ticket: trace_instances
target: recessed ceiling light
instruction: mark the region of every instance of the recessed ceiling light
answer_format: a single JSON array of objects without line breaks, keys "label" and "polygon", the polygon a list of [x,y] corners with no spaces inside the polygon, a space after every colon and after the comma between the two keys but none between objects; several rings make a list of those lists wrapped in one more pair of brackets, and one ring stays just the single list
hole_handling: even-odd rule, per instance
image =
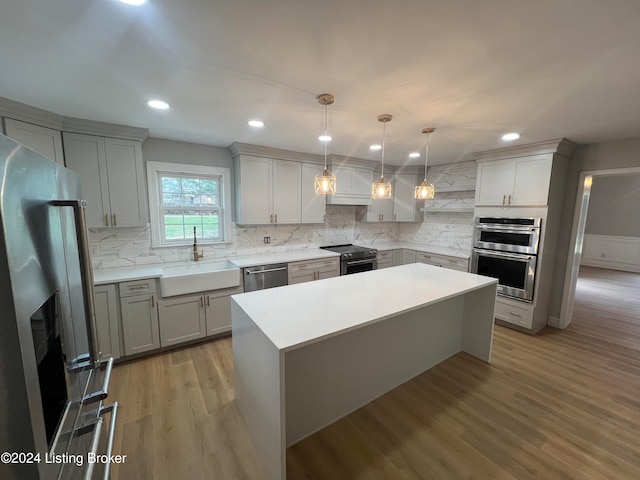
[{"label": "recessed ceiling light", "polygon": [[409,157],[412,158],[416,158],[420,157],[420,153],[418,152],[413,152],[409,154]]},{"label": "recessed ceiling light", "polygon": [[513,133],[508,133],[503,135],[502,138],[502,140],[507,141],[511,141],[516,140],[520,138],[520,134],[519,133],[511,132]]},{"label": "recessed ceiling light", "polygon": [[127,5],[139,6],[145,3],[147,1],[145,0],[118,0],[122,3],[129,4]]},{"label": "recessed ceiling light", "polygon": [[370,148],[371,151],[377,151],[382,149],[382,146],[378,144],[373,144],[375,145],[371,145]]},{"label": "recessed ceiling light", "polygon": [[152,108],[162,110],[166,110],[170,108],[169,104],[163,101],[159,100],[149,100],[147,103],[148,106]]},{"label": "recessed ceiling light", "polygon": [[321,135],[317,138],[321,141],[324,142],[330,142],[332,139],[333,138],[329,135]]},{"label": "recessed ceiling light", "polygon": [[250,120],[248,123],[248,125],[256,128],[260,128],[264,127],[264,122],[263,122],[259,120]]}]

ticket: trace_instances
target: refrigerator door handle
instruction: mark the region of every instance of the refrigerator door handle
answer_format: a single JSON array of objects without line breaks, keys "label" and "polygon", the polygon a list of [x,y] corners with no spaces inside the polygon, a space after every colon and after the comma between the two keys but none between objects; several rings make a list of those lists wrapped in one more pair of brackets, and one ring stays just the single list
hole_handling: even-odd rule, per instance
[{"label": "refrigerator door handle", "polygon": [[53,206],[68,207],[74,208],[75,229],[78,246],[81,280],[84,300],[84,307],[89,349],[89,355],[92,363],[96,364],[100,363],[95,314],[94,289],[94,283],[88,238],[88,232],[86,216],[86,200],[56,200],[52,201]]}]

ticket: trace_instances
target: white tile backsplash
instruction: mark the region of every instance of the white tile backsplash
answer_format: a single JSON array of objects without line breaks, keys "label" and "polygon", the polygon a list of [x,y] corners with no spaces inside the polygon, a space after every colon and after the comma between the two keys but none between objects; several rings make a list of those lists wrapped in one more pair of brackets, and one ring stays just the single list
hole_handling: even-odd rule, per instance
[{"label": "white tile backsplash", "polygon": [[[331,244],[350,243],[372,245],[393,241],[410,242],[441,247],[458,249],[468,252],[471,248],[473,213],[428,212],[422,223],[369,223],[358,221],[364,217],[365,207],[327,205],[325,224],[301,225],[286,225],[232,226],[231,242],[223,245],[199,245],[199,250],[203,250],[205,259],[219,258],[308,249]],[[192,246],[151,248],[151,239],[149,227],[138,228],[94,229],[89,230],[90,247],[94,268],[105,268],[140,265],[148,265],[191,260]],[[428,179],[437,186],[475,185],[476,175],[476,162],[465,162],[453,165],[430,167]],[[473,207],[474,191],[464,192],[442,192],[436,196],[435,202],[439,207],[450,208]],[[265,236],[271,237],[271,244],[262,243]]]}]

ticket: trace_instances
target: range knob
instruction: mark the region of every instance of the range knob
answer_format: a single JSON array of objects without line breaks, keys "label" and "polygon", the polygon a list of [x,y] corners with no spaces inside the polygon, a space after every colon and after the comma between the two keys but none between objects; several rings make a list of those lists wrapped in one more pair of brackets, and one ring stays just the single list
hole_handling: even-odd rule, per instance
[{"label": "range knob", "polygon": [[347,255],[347,258],[350,258],[354,256],[352,255],[354,254],[350,253],[345,254]]},{"label": "range knob", "polygon": [[373,250],[370,250],[369,253],[371,255],[375,255],[377,252]]}]

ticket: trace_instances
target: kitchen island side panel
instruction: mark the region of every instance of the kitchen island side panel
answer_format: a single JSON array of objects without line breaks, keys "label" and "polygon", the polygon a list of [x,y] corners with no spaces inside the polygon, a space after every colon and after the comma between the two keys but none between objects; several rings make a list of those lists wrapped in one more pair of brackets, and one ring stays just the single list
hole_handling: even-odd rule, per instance
[{"label": "kitchen island side panel", "polygon": [[283,355],[263,333],[231,296],[232,322],[232,342],[234,365],[234,380],[235,400],[251,436],[268,478],[273,480],[285,478],[286,474],[285,458],[284,415]]},{"label": "kitchen island side panel", "polygon": [[[497,282],[464,294],[464,307],[461,336],[461,347],[463,351],[489,363],[491,359],[493,331],[494,331],[495,306],[497,291]],[[488,322],[487,319],[493,319]]]},{"label": "kitchen island side panel", "polygon": [[370,402],[381,395],[461,351],[461,334],[464,309],[464,296],[460,295],[425,307],[400,314],[373,324],[290,351],[285,353],[286,429],[286,443],[288,447]]}]

